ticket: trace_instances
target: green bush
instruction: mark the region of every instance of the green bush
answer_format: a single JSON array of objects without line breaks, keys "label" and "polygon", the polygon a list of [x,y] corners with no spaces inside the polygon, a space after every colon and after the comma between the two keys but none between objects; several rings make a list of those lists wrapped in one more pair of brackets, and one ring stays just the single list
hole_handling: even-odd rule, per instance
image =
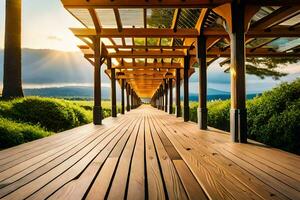
[{"label": "green bush", "polygon": [[47,130],[57,132],[63,131],[72,128],[91,122],[92,118],[91,113],[77,105],[71,102],[63,100],[47,98],[29,97],[30,98],[25,98],[13,100],[8,102],[3,101],[0,105],[0,116],[14,120],[14,121],[30,123],[31,124],[38,124]]},{"label": "green bush", "polygon": [[[291,83],[284,83],[270,91],[264,93],[260,96],[248,101],[246,105],[247,107],[248,137],[252,139],[281,149],[300,154],[300,83],[300,79],[298,79]],[[230,100],[224,101],[214,101],[208,103],[208,125],[222,130],[229,131],[230,129]],[[197,105],[192,104],[190,115],[192,121],[197,122]]]},{"label": "green bush", "polygon": [[10,147],[34,140],[45,137],[51,135],[51,133],[43,130],[40,126],[35,126],[23,123],[18,123],[8,120],[9,119],[0,118],[0,147],[1,149]]},{"label": "green bush", "polygon": [[300,79],[298,79],[291,84],[286,83],[282,84],[278,87],[270,91],[263,93],[263,95],[247,102],[248,116],[248,130],[249,138],[251,138],[269,145],[300,154],[300,92]]}]

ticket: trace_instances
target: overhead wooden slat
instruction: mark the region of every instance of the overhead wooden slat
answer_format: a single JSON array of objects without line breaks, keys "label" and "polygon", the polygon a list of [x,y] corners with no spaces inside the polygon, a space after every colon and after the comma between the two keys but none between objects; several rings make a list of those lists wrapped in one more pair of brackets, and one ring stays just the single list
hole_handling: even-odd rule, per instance
[{"label": "overhead wooden slat", "polygon": [[178,0],[168,0],[158,1],[150,0],[146,1],[136,0],[129,0],[131,1],[125,0],[112,1],[110,0],[95,0],[91,1],[81,0],[62,0],[63,5],[67,8],[86,8],[90,7],[99,8],[150,8],[192,8],[211,7],[215,7],[222,4],[231,2],[231,0],[184,0],[186,1]]},{"label": "overhead wooden slat", "polygon": [[[269,37],[300,37],[300,30],[298,29],[293,30],[289,30],[288,27],[278,27],[274,28],[270,31],[260,30],[254,30],[250,28],[248,32],[246,33],[246,37],[251,38],[262,37],[260,38]],[[209,36],[218,37],[216,36],[223,37],[228,37],[228,33],[223,29],[213,28],[206,28],[203,34],[206,36],[211,37]]]},{"label": "overhead wooden slat", "polygon": [[300,6],[295,6],[295,5],[293,6],[284,6],[276,10],[270,14],[263,18],[252,24],[251,28],[256,29],[268,29],[273,27],[295,16],[299,14],[300,12]]},{"label": "overhead wooden slat", "polygon": [[197,37],[198,33],[199,32],[195,29],[178,29],[177,32],[174,32],[173,29],[164,29],[146,28],[148,29],[140,28],[134,28],[136,29],[128,28],[124,28],[120,33],[118,29],[108,28],[103,28],[99,34],[98,35],[95,29],[72,28],[71,29],[71,30],[74,34],[76,36],[82,36],[80,37],[89,36],[95,36],[97,35],[101,37],[110,37],[114,38],[129,37],[150,37],[157,38],[162,37],[166,38],[170,37],[181,38],[193,38]]},{"label": "overhead wooden slat", "polygon": [[[138,0],[117,0],[113,1],[109,0],[89,0],[91,1],[83,0],[61,0],[63,4],[66,8],[87,8],[91,7],[98,8],[152,8],[213,8],[220,5],[227,3],[231,3],[233,0],[183,0],[185,1],[179,0],[165,0],[161,1],[151,0],[144,1]],[[268,6],[295,5],[295,0],[263,0],[265,1],[259,0],[247,0],[247,4],[253,5]]]},{"label": "overhead wooden slat", "polygon": [[113,8],[114,12],[116,20],[116,21],[118,28],[119,32],[121,32],[123,28],[122,23],[120,16],[120,14],[118,8],[114,8],[114,10]]}]

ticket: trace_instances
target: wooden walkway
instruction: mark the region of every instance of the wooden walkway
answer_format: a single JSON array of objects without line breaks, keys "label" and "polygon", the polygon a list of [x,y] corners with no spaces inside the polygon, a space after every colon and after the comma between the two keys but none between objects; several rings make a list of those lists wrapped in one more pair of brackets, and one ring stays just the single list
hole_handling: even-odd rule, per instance
[{"label": "wooden walkway", "polygon": [[4,199],[111,199],[224,199],[300,199],[300,157],[276,149],[268,148],[259,144],[234,144],[230,142],[230,136],[213,129],[206,131],[199,131],[196,124],[188,123],[149,106],[143,106],[115,119],[111,118],[104,120],[104,126],[87,125],[46,138],[9,149],[0,152],[0,196]]}]

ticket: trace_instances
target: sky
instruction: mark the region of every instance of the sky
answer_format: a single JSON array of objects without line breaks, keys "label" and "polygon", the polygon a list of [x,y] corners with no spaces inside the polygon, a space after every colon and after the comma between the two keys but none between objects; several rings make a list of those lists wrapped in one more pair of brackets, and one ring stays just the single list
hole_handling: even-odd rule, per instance
[{"label": "sky", "polygon": [[[78,44],[82,44],[81,41],[74,36],[69,29],[71,27],[84,27],[75,18],[64,9],[60,0],[22,0],[23,3],[22,8],[22,48],[39,49],[50,49],[62,51],[80,51],[77,47]],[[283,81],[291,81],[296,79],[300,74],[300,68],[298,63],[284,68],[281,70],[292,74],[283,78],[279,81],[275,81],[271,78],[267,78],[262,80],[254,76],[247,76],[247,90],[253,92],[259,92],[270,89]],[[219,89],[225,91],[229,91],[230,87],[230,78],[228,74],[227,75],[223,73],[224,69],[219,67],[218,63],[213,63],[209,68],[208,73],[209,81],[208,86],[212,88]],[[4,38],[5,6],[5,0],[0,0],[0,49],[3,49],[4,45]],[[197,73],[191,77],[191,85],[195,85],[193,90],[197,91]],[[43,61],[44,63],[47,58],[44,58]],[[89,66],[81,66],[85,68]],[[81,59],[85,60],[82,56]]]},{"label": "sky", "polygon": [[[71,27],[82,27],[82,25],[64,9],[60,0],[22,0],[22,48],[47,49],[52,49],[66,51],[79,51],[76,45],[81,42],[73,35],[69,29]],[[5,11],[5,0],[0,0],[0,48],[3,49],[4,45]]]}]

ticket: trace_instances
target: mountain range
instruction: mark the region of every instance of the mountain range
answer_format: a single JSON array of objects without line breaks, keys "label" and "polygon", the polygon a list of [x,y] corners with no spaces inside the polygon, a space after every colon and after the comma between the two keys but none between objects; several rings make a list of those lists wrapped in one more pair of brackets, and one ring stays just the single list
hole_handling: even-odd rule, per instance
[{"label": "mountain range", "polygon": [[[91,97],[93,93],[91,86],[93,82],[93,69],[90,63],[84,59],[82,53],[78,52],[67,52],[54,50],[40,49],[25,49],[22,50],[22,79],[25,90],[25,94],[33,95],[52,96],[59,96],[63,95],[68,96],[74,96]],[[224,73],[224,69],[219,66],[217,61],[209,66],[208,71],[208,96],[224,97],[228,98],[230,95],[230,76],[228,73]],[[247,75],[247,94],[256,94],[266,90],[270,89],[280,83],[280,81],[276,81],[269,78],[262,80],[254,76]],[[191,98],[196,99],[198,92],[198,71],[196,68],[196,72],[190,77],[190,90]],[[109,98],[109,84],[110,80],[104,72],[105,66],[102,66],[102,75],[101,77],[103,85],[102,93],[104,98]],[[0,87],[3,79],[3,49],[0,49]],[[284,80],[289,81],[299,77],[299,74],[292,74],[292,75],[285,77]],[[74,84],[77,86],[70,86],[70,84]],[[31,84],[30,88],[26,87]]]}]

